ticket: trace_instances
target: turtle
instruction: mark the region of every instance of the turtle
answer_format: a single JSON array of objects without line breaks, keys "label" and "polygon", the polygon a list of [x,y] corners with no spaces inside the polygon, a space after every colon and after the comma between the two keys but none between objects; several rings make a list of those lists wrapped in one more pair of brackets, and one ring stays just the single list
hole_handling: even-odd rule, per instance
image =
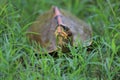
[{"label": "turtle", "polygon": [[68,52],[70,51],[68,46],[67,46],[68,44],[72,46],[76,46],[76,47],[78,46],[78,42],[80,42],[82,45],[87,46],[91,45],[92,41],[92,30],[91,25],[90,27],[87,23],[80,19],[75,16],[69,12],[67,12],[67,11],[57,7],[58,6],[52,6],[51,9],[45,12],[39,16],[35,22],[33,22],[33,24],[28,28],[27,33],[28,38],[29,36],[30,41],[36,41],[42,48],[46,49],[48,53],[50,53],[56,51],[60,49],[63,52]]}]

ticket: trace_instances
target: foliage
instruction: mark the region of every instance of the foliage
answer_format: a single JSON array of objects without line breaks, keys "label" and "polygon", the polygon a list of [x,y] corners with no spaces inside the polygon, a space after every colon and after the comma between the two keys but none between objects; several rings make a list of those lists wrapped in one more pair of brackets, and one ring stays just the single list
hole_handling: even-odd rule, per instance
[{"label": "foliage", "polygon": [[[64,0],[0,0],[0,79],[3,80],[37,80],[35,79],[42,80],[42,79],[49,80],[101,80],[120,80],[120,26],[120,7],[119,5],[120,1],[118,0]],[[81,47],[80,45],[76,50],[75,48],[70,46],[71,52],[67,54],[63,54],[60,52],[58,52],[59,56],[58,57],[54,57],[48,54],[44,55],[41,54],[43,52],[39,52],[37,53],[35,50],[36,44],[30,45],[26,37],[26,31],[27,29],[32,23],[38,15],[43,13],[49,9],[50,9],[52,5],[56,5],[61,8],[67,10],[80,18],[84,20],[92,26],[93,30],[93,42],[92,46],[88,47],[92,50],[88,51],[87,52],[88,48]],[[38,49],[41,51],[41,48]],[[40,53],[36,56],[35,54],[37,54]]]}]

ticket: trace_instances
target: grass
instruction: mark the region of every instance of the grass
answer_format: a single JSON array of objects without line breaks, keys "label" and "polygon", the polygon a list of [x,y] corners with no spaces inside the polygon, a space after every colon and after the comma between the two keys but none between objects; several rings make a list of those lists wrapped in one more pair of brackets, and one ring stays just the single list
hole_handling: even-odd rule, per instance
[{"label": "grass", "polygon": [[[120,80],[120,12],[120,7],[119,5],[120,1],[118,0],[98,0],[94,1],[90,0],[81,0],[83,1],[77,0],[60,0],[56,2],[55,0],[21,0],[0,0],[0,80],[44,80],[97,80]],[[93,30],[93,42],[92,47],[91,45],[92,50],[88,52],[86,47],[85,49],[81,46],[78,47],[78,50],[74,49],[74,47],[70,47],[71,51],[69,55],[58,53],[62,54],[56,58],[53,57],[48,54],[46,55],[41,55],[35,56],[36,52],[35,51],[36,44],[33,45],[29,44],[29,43],[25,35],[27,29],[32,23],[38,15],[43,13],[48,10],[49,10],[52,5],[56,5],[59,7],[69,11],[91,25]],[[38,52],[41,53],[43,52]]]}]

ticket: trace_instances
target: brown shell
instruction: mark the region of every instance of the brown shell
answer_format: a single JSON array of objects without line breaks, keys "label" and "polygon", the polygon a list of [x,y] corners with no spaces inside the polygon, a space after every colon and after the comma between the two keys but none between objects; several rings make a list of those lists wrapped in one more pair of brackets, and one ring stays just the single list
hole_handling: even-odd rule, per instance
[{"label": "brown shell", "polygon": [[[48,50],[48,52],[52,52],[57,50],[57,47],[55,37],[55,30],[57,25],[57,21],[54,18],[54,14],[53,9],[50,9],[50,10],[39,16],[37,19],[28,30],[29,35],[28,33],[28,35],[30,39],[30,40],[34,40],[39,43],[40,43],[40,45],[44,48]],[[91,44],[92,30],[90,26],[89,26],[83,21],[79,19],[73,15],[68,12],[64,11],[65,10],[60,9],[60,11],[62,15],[62,19],[65,25],[72,31],[73,37],[73,42],[74,46],[77,46],[78,42],[82,42],[80,43],[83,44],[85,46],[87,46]]]}]

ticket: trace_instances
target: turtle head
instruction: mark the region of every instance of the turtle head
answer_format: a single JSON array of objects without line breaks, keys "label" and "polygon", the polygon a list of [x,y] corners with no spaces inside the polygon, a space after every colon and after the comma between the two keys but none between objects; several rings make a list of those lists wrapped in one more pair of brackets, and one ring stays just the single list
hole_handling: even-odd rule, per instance
[{"label": "turtle head", "polygon": [[67,51],[67,44],[68,44],[72,45],[73,43],[73,37],[72,33],[68,27],[62,25],[58,25],[55,32],[56,40],[57,46],[63,50],[61,51],[66,51],[62,49],[66,49]]}]

